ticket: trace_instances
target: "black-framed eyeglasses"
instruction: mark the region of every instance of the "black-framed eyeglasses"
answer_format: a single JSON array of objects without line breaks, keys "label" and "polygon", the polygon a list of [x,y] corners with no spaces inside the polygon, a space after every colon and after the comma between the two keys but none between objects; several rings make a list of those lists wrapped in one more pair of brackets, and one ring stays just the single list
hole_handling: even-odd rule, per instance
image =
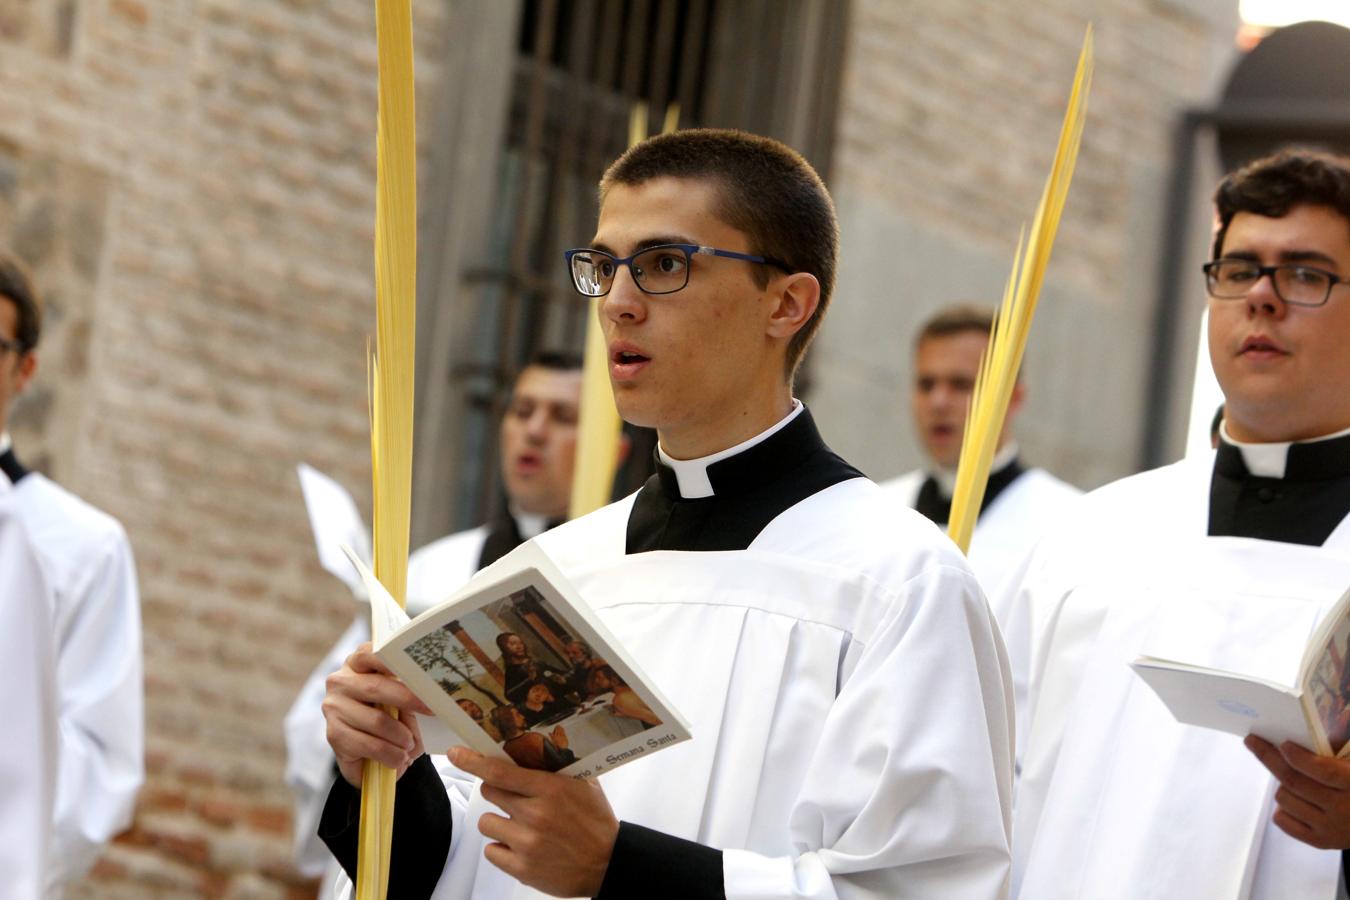
[{"label": "black-framed eyeglasses", "polygon": [[17,355],[22,355],[26,348],[22,342],[4,338],[0,338],[0,354],[13,352]]},{"label": "black-framed eyeglasses", "polygon": [[1218,259],[1203,265],[1209,296],[1221,300],[1243,299],[1263,276],[1270,276],[1275,293],[1285,303],[1298,306],[1317,307],[1325,304],[1333,287],[1348,280],[1320,268],[1298,264],[1285,264],[1266,266],[1244,259]]},{"label": "black-framed eyeglasses", "polygon": [[628,265],[635,284],[645,293],[654,295],[674,293],[688,286],[691,256],[702,254],[773,266],[787,272],[793,271],[786,263],[776,259],[692,244],[672,243],[652,246],[623,259],[605,252],[588,248],[571,249],[564,252],[575,289],[585,297],[602,297],[608,294],[620,267]]}]

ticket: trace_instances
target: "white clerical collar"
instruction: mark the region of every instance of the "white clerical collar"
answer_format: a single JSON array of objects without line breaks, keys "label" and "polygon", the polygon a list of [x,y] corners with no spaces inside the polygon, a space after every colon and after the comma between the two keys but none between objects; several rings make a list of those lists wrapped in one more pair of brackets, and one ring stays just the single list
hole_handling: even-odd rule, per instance
[{"label": "white clerical collar", "polygon": [[762,442],[785,427],[801,413],[804,407],[800,401],[793,397],[793,407],[786,416],[768,429],[737,445],[710,455],[690,460],[679,460],[669,456],[659,444],[657,448],[660,461],[672,469],[676,477],[681,499],[699,499],[713,496],[714,492],[707,470],[712,464],[736,455]]},{"label": "white clerical collar", "polygon": [[510,506],[509,511],[515,523],[518,533],[523,540],[529,540],[545,532],[549,527],[549,520],[546,516],[527,513],[518,510]]},{"label": "white clerical collar", "polygon": [[[1289,450],[1294,442],[1247,443],[1234,440],[1228,432],[1226,421],[1220,423],[1220,439],[1238,449],[1250,474],[1258,477],[1275,478],[1284,478]],[[1297,443],[1312,443],[1350,436],[1350,427],[1337,432]]]},{"label": "white clerical collar", "polygon": [[0,432],[0,454],[3,454],[11,450],[13,445],[10,435],[7,431]]},{"label": "white clerical collar", "polygon": [[[944,497],[953,497],[957,474],[957,470],[943,467],[934,467],[930,473],[938,485]],[[991,476],[1002,470],[1015,461],[1019,452],[1019,447],[1015,441],[1011,441],[1002,449],[997,451],[991,464],[990,472]]]}]

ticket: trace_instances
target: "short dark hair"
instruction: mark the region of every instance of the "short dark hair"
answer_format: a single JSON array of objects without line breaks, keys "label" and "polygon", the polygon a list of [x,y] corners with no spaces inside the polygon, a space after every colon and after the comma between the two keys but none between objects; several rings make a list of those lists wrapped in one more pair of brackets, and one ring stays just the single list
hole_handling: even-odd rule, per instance
[{"label": "short dark hair", "polygon": [[36,348],[40,338],[42,321],[42,303],[26,267],[15,257],[0,251],[0,297],[13,303],[17,311],[17,328],[15,337],[24,353]]},{"label": "short dark hair", "polygon": [[1289,148],[1250,163],[1225,177],[1216,190],[1215,201],[1220,223],[1213,245],[1213,258],[1220,258],[1229,224],[1237,213],[1244,212],[1275,218],[1284,217],[1294,206],[1311,205],[1331,208],[1350,223],[1350,157],[1308,149]]},{"label": "short dark hair", "polygon": [[564,351],[550,350],[536,352],[530,356],[528,361],[521,371],[527,368],[536,367],[554,371],[575,371],[583,369],[584,361],[581,355]]},{"label": "short dark hair", "polygon": [[[600,182],[600,202],[615,184],[635,186],[660,177],[710,180],[716,187],[718,200],[715,216],[748,236],[753,254],[784,261],[793,272],[808,272],[820,282],[820,299],[816,311],[788,343],[787,374],[791,378],[820,326],[834,289],[838,251],[838,224],[833,202],[819,175],[800,154],[777,140],[730,129],[689,129],[655,137],[633,146],[609,167]],[[754,279],[761,288],[768,284],[772,268],[764,264],[753,268]]]},{"label": "short dark hair", "polygon": [[992,308],[974,303],[963,303],[941,309],[922,323],[915,337],[914,346],[917,347],[928,339],[969,332],[978,332],[988,336],[992,333],[996,314]]}]

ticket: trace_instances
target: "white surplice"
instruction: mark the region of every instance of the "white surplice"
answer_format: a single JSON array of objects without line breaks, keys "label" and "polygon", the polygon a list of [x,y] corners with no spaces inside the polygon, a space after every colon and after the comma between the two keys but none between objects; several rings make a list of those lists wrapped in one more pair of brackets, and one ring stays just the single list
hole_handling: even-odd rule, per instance
[{"label": "white surplice", "polygon": [[[722,850],[726,900],[873,900],[1005,897],[1008,888],[1011,773],[1011,714],[1006,657],[992,616],[969,569],[955,548],[918,514],[898,516],[877,485],[859,477],[827,487],[776,516],[743,551],[625,553],[625,532],[633,497],[556,529],[537,539],[646,673],[690,722],[693,739],[601,776],[600,782],[618,818]],[[542,897],[486,862],[476,820],[490,808],[469,780],[442,764],[454,820],[451,848],[435,900],[519,900]]]},{"label": "white surplice", "polygon": [[1213,453],[1116,482],[1084,497],[1061,528],[1045,538],[1029,563],[1015,611],[1030,636],[1031,717],[1018,792],[1015,834],[1015,891],[1026,900],[1172,900],[1333,900],[1336,896],[1341,855],[1300,844],[1270,823],[1274,781],[1234,735],[1179,724],[1127,664],[1141,654],[1248,673],[1292,685],[1311,630],[1350,583],[1350,521],[1343,521],[1321,548],[1237,537],[1206,537]]},{"label": "white surplice", "polygon": [[48,865],[51,890],[86,873],[106,843],[131,823],[136,795],[144,779],[144,728],[140,604],[133,558],[125,533],[117,521],[35,471],[26,475],[11,489],[15,510],[30,536],[54,598],[51,618],[57,657],[60,743],[54,829]]},{"label": "white surplice", "polygon": [[[1064,507],[1082,494],[1080,490],[1040,468],[1030,468],[1018,477],[981,511],[972,538],[968,557],[1001,627],[1007,629],[1012,594],[1021,564],[1041,535],[1062,521]],[[920,490],[929,473],[923,470],[915,470],[882,483],[882,488],[899,503],[912,508],[916,504]]]},{"label": "white surplice", "polygon": [[[286,715],[284,726],[287,754],[285,781],[294,794],[294,833],[296,866],[306,877],[322,877],[320,900],[333,897],[340,868],[315,831],[333,778],[334,757],[326,738],[326,728],[321,706],[325,693],[327,676],[338,669],[357,647],[370,639],[369,609],[363,605],[348,628],[309,676]],[[435,605],[467,581],[476,571],[489,528],[481,526],[441,538],[415,551],[409,558],[407,595],[409,612],[414,615]]]},{"label": "white surplice", "polygon": [[57,776],[57,698],[51,618],[51,597],[35,552],[13,508],[8,483],[0,477],[0,657],[5,663],[7,685],[0,697],[0,721],[4,722],[7,736],[0,743],[0,880],[4,885],[0,893],[12,900],[37,900],[48,895],[45,890],[51,853],[51,828]]}]

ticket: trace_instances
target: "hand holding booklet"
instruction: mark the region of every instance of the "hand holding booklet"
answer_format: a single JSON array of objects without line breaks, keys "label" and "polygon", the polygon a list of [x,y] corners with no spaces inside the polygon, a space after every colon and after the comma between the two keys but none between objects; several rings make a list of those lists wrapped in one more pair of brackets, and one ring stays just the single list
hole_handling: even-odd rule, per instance
[{"label": "hand holding booklet", "polygon": [[1295,685],[1285,685],[1237,672],[1217,670],[1143,655],[1130,664],[1134,670],[1154,691],[1180,722],[1242,735],[1254,734],[1276,744],[1289,740],[1325,756],[1350,757],[1350,590],[1346,591],[1318,625],[1304,653]]},{"label": "hand holding booklet", "polygon": [[420,720],[427,751],[440,754],[456,743],[489,755],[513,760],[523,767],[589,778],[690,738],[687,725],[598,619],[541,548],[531,540],[480,572],[458,592],[411,620],[355,553],[344,547],[371,597],[373,650],[436,715],[436,720]]}]

